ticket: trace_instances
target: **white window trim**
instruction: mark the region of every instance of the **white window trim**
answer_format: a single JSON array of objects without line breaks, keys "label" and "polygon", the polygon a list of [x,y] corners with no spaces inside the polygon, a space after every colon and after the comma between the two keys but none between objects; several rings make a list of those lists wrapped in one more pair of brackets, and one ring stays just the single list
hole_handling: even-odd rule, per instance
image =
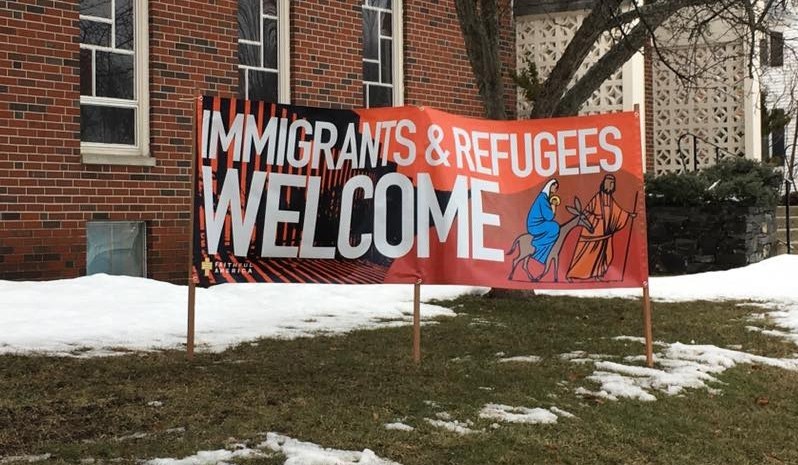
[{"label": "white window trim", "polygon": [[282,104],[290,104],[291,100],[290,89],[290,0],[279,0],[278,11],[278,64],[279,68],[278,73],[278,102]]},{"label": "white window trim", "polygon": [[[244,65],[239,63],[236,70],[245,69],[252,69],[272,71],[276,71],[278,76],[277,97],[278,103],[285,104],[290,104],[291,99],[290,88],[290,0],[278,0],[278,14],[276,18],[278,25],[278,32],[277,69]],[[236,44],[240,43],[263,46],[262,42],[255,41],[238,38]],[[248,89],[244,89],[246,97],[248,97]],[[238,86],[243,86],[248,85],[240,82]]]},{"label": "white window trim", "polygon": [[403,71],[404,63],[404,42],[403,29],[403,0],[394,0],[394,6],[392,16],[393,38],[392,42],[393,50],[393,81],[394,85],[393,92],[393,100],[394,106],[404,106],[404,75]]},{"label": "white window trim", "polygon": [[[155,159],[150,156],[149,137],[149,54],[148,9],[147,0],[133,0],[134,10],[135,32],[134,41],[135,63],[135,93],[137,105],[136,120],[136,140],[134,145],[112,144],[81,142],[82,163],[89,164],[131,165],[155,166]],[[80,104],[88,103],[99,104],[105,103],[112,104],[117,100],[94,97],[87,98],[81,95]]]}]

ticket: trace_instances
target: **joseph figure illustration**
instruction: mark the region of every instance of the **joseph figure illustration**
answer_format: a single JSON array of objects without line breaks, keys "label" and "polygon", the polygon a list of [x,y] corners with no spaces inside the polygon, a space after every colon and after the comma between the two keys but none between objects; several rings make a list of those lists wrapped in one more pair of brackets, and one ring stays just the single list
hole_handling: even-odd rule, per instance
[{"label": "joseph figure illustration", "polygon": [[587,279],[602,280],[614,258],[613,241],[613,236],[628,225],[629,219],[635,217],[636,213],[627,211],[620,207],[613,197],[616,187],[616,180],[614,175],[608,174],[603,178],[598,192],[587,205],[585,210],[593,227],[592,232],[584,227],[580,233],[570,265],[566,275],[566,279]]}]

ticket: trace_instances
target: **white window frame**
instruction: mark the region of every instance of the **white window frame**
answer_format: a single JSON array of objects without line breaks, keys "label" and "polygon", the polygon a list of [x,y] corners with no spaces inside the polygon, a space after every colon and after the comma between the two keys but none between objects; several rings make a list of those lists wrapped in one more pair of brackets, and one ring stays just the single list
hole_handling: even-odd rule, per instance
[{"label": "white window frame", "polygon": [[[88,164],[130,165],[155,166],[155,159],[150,156],[149,135],[149,61],[148,0],[133,0],[134,16],[134,101],[81,95],[79,104],[104,105],[118,107],[136,108],[135,135],[135,141],[134,145],[85,142],[81,141],[82,163]],[[115,11],[115,1],[112,0],[112,11]]]},{"label": "white window frame", "polygon": [[[277,69],[263,68],[238,64],[238,69],[255,69],[272,71],[276,71],[278,76],[278,103],[285,104],[290,104],[291,99],[290,92],[290,0],[278,0],[277,28],[278,32]],[[239,37],[236,43],[241,43],[264,46],[262,38],[260,43],[255,41],[245,40]],[[245,88],[243,94],[248,97],[248,88]],[[248,85],[239,82],[239,86]],[[262,24],[260,29],[262,32]]]},{"label": "white window frame", "polygon": [[[392,79],[392,94],[393,106],[404,106],[404,76],[403,71],[404,67],[403,20],[403,0],[392,0],[392,10],[370,6],[367,6],[367,0],[362,0],[362,5],[361,10],[368,8],[376,11],[389,12],[392,14]],[[362,85],[366,84],[388,86],[388,85],[362,79]],[[365,93],[363,105],[368,108],[368,93]],[[371,61],[366,59],[361,56],[361,61]],[[382,52],[378,45],[378,53]]]}]

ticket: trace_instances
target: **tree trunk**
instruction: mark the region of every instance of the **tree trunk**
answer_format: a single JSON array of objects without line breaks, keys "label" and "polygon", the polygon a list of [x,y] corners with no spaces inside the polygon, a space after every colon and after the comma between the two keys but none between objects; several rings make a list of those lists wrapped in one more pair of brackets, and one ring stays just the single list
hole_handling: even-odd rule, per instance
[{"label": "tree trunk", "polygon": [[487,118],[503,120],[507,118],[504,100],[504,84],[501,71],[501,61],[499,51],[499,13],[497,0],[455,0],[456,10],[463,35],[467,53]]}]

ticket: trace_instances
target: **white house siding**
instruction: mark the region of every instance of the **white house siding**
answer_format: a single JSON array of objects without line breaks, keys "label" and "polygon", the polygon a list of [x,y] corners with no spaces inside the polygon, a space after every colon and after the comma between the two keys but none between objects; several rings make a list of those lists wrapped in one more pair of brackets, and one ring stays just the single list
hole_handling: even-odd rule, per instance
[{"label": "white house siding", "polygon": [[[762,86],[766,96],[766,104],[769,109],[782,109],[793,117],[785,129],[785,144],[787,157],[791,153],[798,115],[798,7],[793,0],[789,0],[784,3],[784,8],[778,8],[775,12],[774,23],[770,30],[782,32],[784,36],[784,59],[783,66],[777,67],[771,67],[766,65],[762,66]],[[768,145],[772,144],[772,138],[768,136]]]}]

